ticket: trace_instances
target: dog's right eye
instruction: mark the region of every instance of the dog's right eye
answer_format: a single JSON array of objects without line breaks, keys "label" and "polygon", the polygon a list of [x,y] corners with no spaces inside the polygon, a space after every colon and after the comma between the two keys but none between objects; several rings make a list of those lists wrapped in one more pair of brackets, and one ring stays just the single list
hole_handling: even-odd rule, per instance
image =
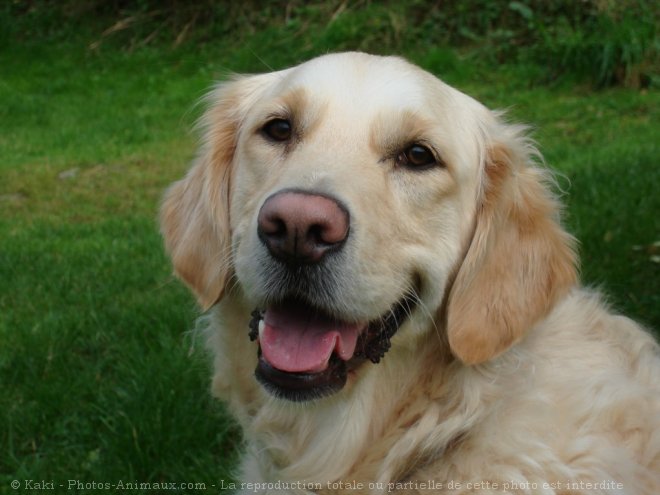
[{"label": "dog's right eye", "polygon": [[408,169],[420,171],[428,169],[441,164],[435,157],[434,153],[426,146],[416,143],[414,143],[401,152],[396,158],[397,164]]},{"label": "dog's right eye", "polygon": [[291,122],[285,119],[276,118],[266,123],[262,128],[262,133],[268,138],[274,141],[282,142],[287,141],[291,138],[293,132]]}]

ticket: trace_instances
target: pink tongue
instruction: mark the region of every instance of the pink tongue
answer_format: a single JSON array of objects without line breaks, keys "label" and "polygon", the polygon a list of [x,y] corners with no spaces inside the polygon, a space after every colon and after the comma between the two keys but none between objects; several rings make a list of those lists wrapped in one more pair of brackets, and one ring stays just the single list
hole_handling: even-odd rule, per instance
[{"label": "pink tongue", "polygon": [[282,371],[316,373],[326,369],[333,350],[344,362],[352,358],[362,325],[340,322],[314,312],[308,308],[288,305],[286,306],[267,309],[264,316],[264,327],[260,335],[260,344],[263,356],[270,365]]}]

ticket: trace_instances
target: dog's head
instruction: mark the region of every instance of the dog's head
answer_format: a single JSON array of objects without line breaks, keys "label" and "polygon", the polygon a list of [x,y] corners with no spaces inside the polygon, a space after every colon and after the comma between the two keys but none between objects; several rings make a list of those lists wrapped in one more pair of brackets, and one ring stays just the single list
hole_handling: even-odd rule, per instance
[{"label": "dog's head", "polygon": [[392,342],[442,330],[454,355],[468,365],[487,361],[514,345],[575,281],[574,257],[570,239],[556,222],[557,207],[546,185],[545,172],[533,164],[536,152],[518,126],[507,125],[477,102],[402,59],[349,53],[324,56],[282,72],[236,78],[220,85],[210,96],[211,106],[203,120],[205,133],[200,155],[186,177],[169,188],[161,212],[162,232],[176,272],[196,295],[202,307],[210,308],[229,291],[236,291],[255,308],[249,333],[258,343],[257,377],[268,389],[293,400],[303,400],[340,390],[352,369],[382,358]]}]

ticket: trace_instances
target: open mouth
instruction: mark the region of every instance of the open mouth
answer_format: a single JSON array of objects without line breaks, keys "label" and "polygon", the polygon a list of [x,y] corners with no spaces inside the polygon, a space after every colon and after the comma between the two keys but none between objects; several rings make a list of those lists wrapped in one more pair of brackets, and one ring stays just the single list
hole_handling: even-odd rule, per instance
[{"label": "open mouth", "polygon": [[312,400],[336,393],[345,386],[349,373],[367,360],[377,364],[390,347],[390,340],[411,313],[416,305],[417,295],[411,291],[379,318],[365,323],[343,321],[332,316],[323,310],[298,299],[288,299],[265,309],[253,311],[249,335],[252,340],[259,340],[259,360],[255,373],[257,380],[270,392],[276,396],[298,402]]}]

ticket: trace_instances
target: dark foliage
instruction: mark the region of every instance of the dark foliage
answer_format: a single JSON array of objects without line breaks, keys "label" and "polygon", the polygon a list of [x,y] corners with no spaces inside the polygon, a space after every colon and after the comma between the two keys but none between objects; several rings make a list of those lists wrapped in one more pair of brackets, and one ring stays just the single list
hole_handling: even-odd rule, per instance
[{"label": "dark foliage", "polygon": [[372,2],[364,0],[339,0],[306,2],[301,0],[245,0],[240,2],[217,0],[186,1],[182,0],[13,0],[0,7],[0,31],[19,41],[73,38],[82,34],[87,38],[91,49],[110,43],[132,50],[154,43],[165,43],[177,48],[181,44],[216,42],[238,43],[263,30],[279,31],[293,37],[304,34],[320,41],[313,48],[322,50],[323,46],[392,52],[411,47],[450,47],[468,52],[492,63],[532,63],[543,67],[546,81],[568,74],[591,80],[597,86],[620,85],[645,88],[657,81],[660,43],[657,38],[658,4],[650,0],[531,0],[509,1],[475,0],[428,0]]}]

